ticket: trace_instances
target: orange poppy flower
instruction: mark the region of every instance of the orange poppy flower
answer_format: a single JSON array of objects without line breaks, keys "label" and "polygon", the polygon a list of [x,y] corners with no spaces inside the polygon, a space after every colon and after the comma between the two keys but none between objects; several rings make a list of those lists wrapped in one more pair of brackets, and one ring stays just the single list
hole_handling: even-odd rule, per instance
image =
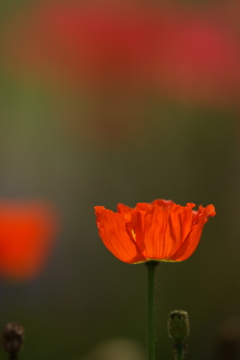
[{"label": "orange poppy flower", "polygon": [[99,234],[106,247],[120,260],[127,263],[136,263],[145,262],[150,260],[167,261],[182,261],[190,257],[195,250],[199,242],[204,225],[210,216],[215,216],[216,213],[213,205],[209,205],[205,208],[200,205],[197,211],[191,209],[196,205],[188,202],[185,206],[176,205],[172,200],[155,200],[151,204],[145,203],[138,203],[134,209],[122,204],[118,204],[117,214],[101,206],[95,206],[95,211],[97,219],[97,226],[99,230]]},{"label": "orange poppy flower", "polygon": [[45,202],[39,201],[20,201],[0,200],[0,277],[5,279],[24,280],[32,278],[39,274],[44,267],[52,246],[57,231],[58,225],[56,210],[52,206]]}]

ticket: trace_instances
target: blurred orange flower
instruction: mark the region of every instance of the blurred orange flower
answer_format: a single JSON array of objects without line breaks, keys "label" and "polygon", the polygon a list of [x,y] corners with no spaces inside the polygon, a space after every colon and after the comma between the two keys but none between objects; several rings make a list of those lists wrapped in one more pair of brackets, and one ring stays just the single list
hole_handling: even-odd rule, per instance
[{"label": "blurred orange flower", "polygon": [[15,280],[24,280],[32,278],[40,273],[44,266],[52,246],[57,230],[57,219],[56,210],[48,203],[37,201],[20,201],[0,200],[0,277]]},{"label": "blurred orange flower", "polygon": [[138,203],[134,209],[122,204],[118,204],[118,212],[115,213],[101,206],[95,206],[95,211],[97,219],[97,226],[99,230],[99,234],[106,247],[120,260],[127,263],[136,263],[145,262],[149,260],[170,261],[182,261],[190,257],[195,250],[199,242],[204,225],[210,216],[215,216],[216,213],[213,205],[209,205],[205,208],[200,205],[197,211],[191,209],[196,205],[188,202],[185,206],[176,205],[172,200],[155,200],[151,204],[145,203]]}]

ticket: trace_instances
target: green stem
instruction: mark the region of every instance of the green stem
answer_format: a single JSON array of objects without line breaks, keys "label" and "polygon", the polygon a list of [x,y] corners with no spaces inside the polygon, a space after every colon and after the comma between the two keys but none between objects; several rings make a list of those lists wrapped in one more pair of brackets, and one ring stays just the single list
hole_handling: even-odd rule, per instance
[{"label": "green stem", "polygon": [[154,281],[155,269],[159,262],[155,261],[147,261],[146,265],[148,269],[148,285],[147,316],[147,344],[148,360],[155,360],[155,343],[154,322]]},{"label": "green stem", "polygon": [[174,345],[175,351],[175,360],[183,360],[185,358],[185,354],[186,350],[185,345],[183,341],[179,341],[181,342],[176,342],[175,347]]}]

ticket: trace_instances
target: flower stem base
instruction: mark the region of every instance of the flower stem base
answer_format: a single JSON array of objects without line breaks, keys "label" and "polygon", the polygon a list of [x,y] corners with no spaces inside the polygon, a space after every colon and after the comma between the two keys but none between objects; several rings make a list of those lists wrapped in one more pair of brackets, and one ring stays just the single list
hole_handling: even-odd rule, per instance
[{"label": "flower stem base", "polygon": [[147,261],[146,264],[148,271],[148,288],[147,309],[147,344],[148,360],[155,360],[155,342],[154,323],[154,298],[155,278],[154,280],[156,266],[158,265],[158,261]]},{"label": "flower stem base", "polygon": [[177,360],[184,360],[186,355],[187,350],[187,346],[186,345],[183,341],[178,341],[180,342],[176,342],[174,346],[174,359]]}]

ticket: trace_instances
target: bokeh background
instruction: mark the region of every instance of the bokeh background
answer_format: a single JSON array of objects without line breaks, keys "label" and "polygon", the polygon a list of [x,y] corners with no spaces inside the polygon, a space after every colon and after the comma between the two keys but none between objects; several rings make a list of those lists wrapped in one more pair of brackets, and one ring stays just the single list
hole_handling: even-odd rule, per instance
[{"label": "bokeh background", "polygon": [[[240,229],[239,224],[240,178],[240,105],[240,5],[238,0],[184,1],[138,0],[34,1],[0,0],[0,7],[0,197],[13,205],[40,200],[56,209],[57,231],[48,238],[51,250],[37,275],[31,272],[19,279],[16,272],[1,272],[0,293],[0,325],[10,321],[19,321],[26,327],[26,341],[22,359],[49,360],[96,359],[101,360],[144,359],[146,316],[145,311],[146,289],[146,270],[144,265],[128,265],[117,260],[104,246],[98,236],[93,207],[99,204],[115,211],[118,201],[133,207],[138,202],[150,202],[157,198],[171,199],[182,206],[189,202],[205,205],[214,204],[218,213],[205,227],[200,245],[191,258],[181,263],[160,263],[158,274],[156,321],[158,359],[170,360],[172,343],[166,331],[167,314],[174,309],[188,310],[191,323],[188,359],[235,359],[239,356],[240,330]],[[112,353],[123,342],[125,349]],[[6,237],[0,228],[0,239]],[[7,357],[0,349],[1,358]]]}]

